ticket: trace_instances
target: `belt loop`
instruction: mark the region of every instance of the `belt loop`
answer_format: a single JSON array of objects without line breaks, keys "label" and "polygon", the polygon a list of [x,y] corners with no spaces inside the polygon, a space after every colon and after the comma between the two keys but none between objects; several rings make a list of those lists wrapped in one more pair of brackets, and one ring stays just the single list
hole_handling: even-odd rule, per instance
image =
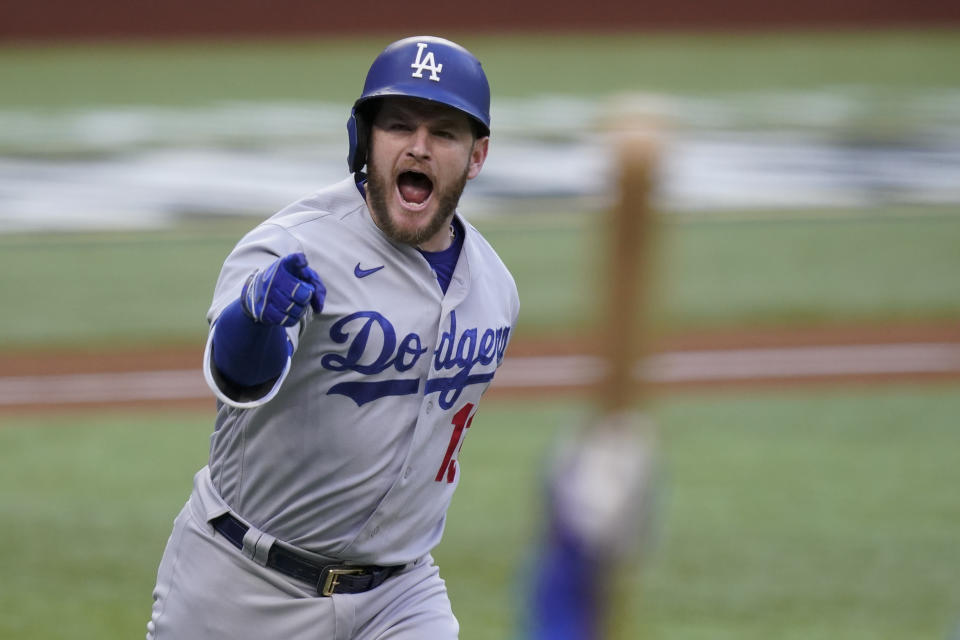
[{"label": "belt loop", "polygon": [[247,557],[256,563],[262,566],[266,566],[270,549],[276,540],[275,537],[260,531],[254,527],[250,527],[244,536],[243,541],[242,553]]}]

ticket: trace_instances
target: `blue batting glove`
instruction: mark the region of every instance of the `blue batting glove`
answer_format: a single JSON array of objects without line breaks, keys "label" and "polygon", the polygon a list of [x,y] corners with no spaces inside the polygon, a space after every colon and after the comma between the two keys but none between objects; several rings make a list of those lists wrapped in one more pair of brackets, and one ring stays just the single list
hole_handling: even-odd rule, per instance
[{"label": "blue batting glove", "polygon": [[294,253],[279,259],[264,270],[255,271],[244,284],[241,295],[241,302],[244,313],[256,322],[267,325],[277,325],[288,327],[295,325],[304,316],[308,303],[317,314],[322,310],[326,293],[326,289],[316,272],[308,266],[306,256],[302,253]]}]

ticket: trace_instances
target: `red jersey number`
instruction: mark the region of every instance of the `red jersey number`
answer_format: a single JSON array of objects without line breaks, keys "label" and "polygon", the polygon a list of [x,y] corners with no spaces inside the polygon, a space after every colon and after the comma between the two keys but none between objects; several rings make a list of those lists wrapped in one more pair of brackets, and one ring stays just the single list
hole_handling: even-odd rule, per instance
[{"label": "red jersey number", "polygon": [[457,471],[456,458],[459,454],[466,431],[470,426],[475,415],[470,415],[475,405],[467,402],[454,416],[452,422],[454,429],[441,466],[435,478],[436,482],[443,482],[445,477],[447,483],[452,483],[456,476]]}]

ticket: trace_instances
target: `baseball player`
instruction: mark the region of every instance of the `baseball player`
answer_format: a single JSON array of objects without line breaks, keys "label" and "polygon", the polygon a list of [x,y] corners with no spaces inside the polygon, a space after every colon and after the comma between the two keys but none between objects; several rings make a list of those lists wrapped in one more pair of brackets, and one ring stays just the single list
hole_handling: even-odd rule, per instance
[{"label": "baseball player", "polygon": [[282,209],[244,237],[225,260],[208,315],[210,330],[204,356],[204,374],[219,403],[208,464],[195,475],[193,493],[177,518],[160,564],[147,636],[156,640],[200,638],[369,639],[456,639],[459,627],[430,551],[441,540],[447,509],[460,477],[459,453],[483,395],[502,360],[520,307],[515,282],[493,249],[455,209],[466,182],[479,174],[487,156],[489,137],[489,87],[479,61],[460,45],[437,37],[411,37],[391,44],[374,60],[348,121],[350,177]]}]

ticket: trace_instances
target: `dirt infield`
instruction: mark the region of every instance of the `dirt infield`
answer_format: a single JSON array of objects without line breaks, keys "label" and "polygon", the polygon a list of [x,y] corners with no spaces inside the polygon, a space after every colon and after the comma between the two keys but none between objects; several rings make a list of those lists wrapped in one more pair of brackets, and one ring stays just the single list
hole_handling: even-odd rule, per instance
[{"label": "dirt infield", "polygon": [[[859,385],[904,382],[955,384],[960,378],[960,322],[907,323],[878,326],[837,326],[787,329],[735,330],[664,335],[655,341],[637,375],[646,387],[660,393],[709,388],[781,388],[802,385]],[[212,394],[205,388],[200,371],[202,344],[105,351],[9,352],[0,355],[0,411],[6,413],[122,407],[213,408]],[[521,335],[510,346],[506,361],[489,392],[494,397],[587,394],[601,367],[591,342],[578,337],[538,339]]]}]

